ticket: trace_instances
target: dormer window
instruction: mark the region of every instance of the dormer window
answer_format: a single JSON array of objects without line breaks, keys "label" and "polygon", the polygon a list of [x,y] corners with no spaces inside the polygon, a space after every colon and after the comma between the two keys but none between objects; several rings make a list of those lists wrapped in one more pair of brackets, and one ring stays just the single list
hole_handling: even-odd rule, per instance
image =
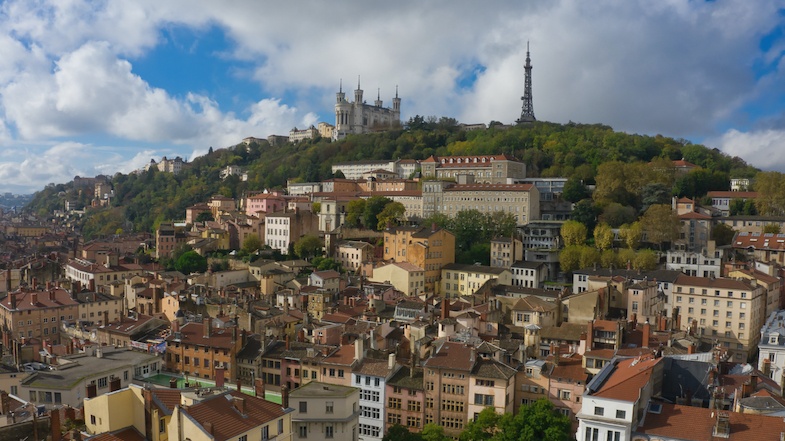
[{"label": "dormer window", "polygon": [[778,344],[778,339],[779,335],[778,334],[774,334],[769,336],[769,344],[776,345]]}]

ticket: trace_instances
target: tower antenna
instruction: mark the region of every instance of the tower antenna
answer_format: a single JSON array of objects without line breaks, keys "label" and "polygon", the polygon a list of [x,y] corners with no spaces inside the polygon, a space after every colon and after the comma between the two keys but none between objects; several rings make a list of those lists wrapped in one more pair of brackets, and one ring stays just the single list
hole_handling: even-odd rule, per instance
[{"label": "tower antenna", "polygon": [[529,43],[527,40],[527,50],[524,68],[525,72],[525,84],[524,95],[520,98],[523,102],[522,107],[521,117],[516,121],[519,125],[536,121],[533,108],[532,93],[532,83],[531,74],[532,68],[529,49]]}]

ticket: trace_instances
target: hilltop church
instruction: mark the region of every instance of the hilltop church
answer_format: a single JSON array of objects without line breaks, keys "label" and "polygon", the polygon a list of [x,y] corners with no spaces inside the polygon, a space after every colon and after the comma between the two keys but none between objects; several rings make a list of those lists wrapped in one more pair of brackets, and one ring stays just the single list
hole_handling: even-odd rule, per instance
[{"label": "hilltop church", "polygon": [[350,134],[361,134],[383,130],[387,130],[400,125],[400,108],[401,100],[398,96],[397,87],[395,96],[392,101],[392,108],[384,107],[378,91],[376,100],[373,105],[366,104],[363,100],[363,91],[360,87],[360,82],[358,77],[358,87],[355,91],[354,102],[348,102],[342,89],[342,82],[336,95],[335,113],[336,117],[335,127],[333,134],[333,139],[341,139]]}]

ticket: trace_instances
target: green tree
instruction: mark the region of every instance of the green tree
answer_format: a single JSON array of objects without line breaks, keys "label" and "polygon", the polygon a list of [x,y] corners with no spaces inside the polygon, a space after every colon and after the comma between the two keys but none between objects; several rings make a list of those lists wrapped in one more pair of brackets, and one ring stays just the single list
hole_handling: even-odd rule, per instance
[{"label": "green tree", "polygon": [[506,414],[500,419],[494,441],[567,441],[573,438],[570,418],[555,411],[552,403],[548,399],[542,398],[532,404],[521,407],[517,415]]},{"label": "green tree", "polygon": [[363,215],[365,211],[366,203],[366,199],[356,199],[351,201],[347,204],[345,222],[345,226],[353,228],[360,228],[363,224]]},{"label": "green tree", "polygon": [[656,269],[659,262],[658,258],[657,253],[652,250],[648,249],[644,249],[636,252],[635,258],[633,262],[633,268],[643,270],[651,270]]},{"label": "green tree", "polygon": [[586,242],[587,236],[588,234],[586,225],[574,220],[568,220],[561,226],[560,234],[563,239],[565,246],[582,245]]},{"label": "green tree", "polygon": [[632,268],[634,264],[637,254],[632,248],[628,248],[618,250],[617,259],[617,268]]},{"label": "green tree", "polygon": [[587,246],[581,246],[580,260],[579,262],[581,268],[588,268],[592,267],[596,264],[599,264],[601,260],[601,254],[599,250],[593,247]]},{"label": "green tree", "polygon": [[601,223],[596,226],[594,230],[594,234],[595,246],[600,250],[607,250],[613,248],[614,234],[611,228],[607,223]]},{"label": "green tree", "polygon": [[320,213],[321,209],[321,202],[313,202],[311,205],[311,211],[316,214]]},{"label": "green tree", "polygon": [[562,198],[567,201],[574,203],[576,203],[581,200],[589,197],[590,195],[588,190],[580,178],[574,177],[569,178],[565,184],[563,189]]},{"label": "green tree", "polygon": [[570,273],[580,268],[581,250],[582,247],[577,245],[572,245],[564,248],[560,251],[559,256],[560,270],[566,273]]},{"label": "green tree", "polygon": [[498,430],[498,424],[502,416],[496,412],[494,407],[486,407],[477,415],[475,419],[468,421],[459,437],[459,441],[487,441],[492,440],[495,434]]},{"label": "green tree", "polygon": [[593,230],[597,223],[597,219],[600,212],[599,206],[598,206],[590,199],[584,199],[575,204],[571,213],[570,216],[572,220],[579,222],[586,226],[588,232]]},{"label": "green tree", "polygon": [[476,209],[459,211],[454,218],[452,218],[448,229],[455,235],[456,247],[459,250],[468,250],[474,242],[485,240],[487,237],[484,227],[486,224],[485,215]]},{"label": "green tree", "polygon": [[647,239],[649,243],[655,244],[661,249],[663,243],[670,242],[678,238],[680,227],[680,222],[678,217],[672,209],[670,205],[664,204],[656,204],[649,207],[640,220],[643,231],[647,233]]},{"label": "green tree", "polygon": [[630,224],[626,224],[622,225],[619,229],[619,235],[628,249],[637,249],[640,244],[640,242],[642,235],[642,227],[640,223],[636,221]]},{"label": "green tree", "polygon": [[600,259],[600,263],[603,268],[609,268],[613,267],[618,268],[617,261],[617,254],[614,250],[610,249],[606,249],[602,251]]},{"label": "green tree", "polygon": [[771,223],[766,225],[765,225],[763,229],[763,233],[779,234],[781,231],[779,224]]},{"label": "green tree", "polygon": [[362,222],[365,228],[372,229],[378,227],[379,221],[378,216],[384,209],[386,205],[392,202],[389,198],[378,196],[373,196],[366,200],[365,206],[362,217]]},{"label": "green tree", "polygon": [[241,251],[246,254],[251,254],[262,248],[263,245],[258,235],[253,234],[248,236],[247,236],[243,242]]},{"label": "green tree", "polygon": [[421,433],[423,441],[450,441],[453,439],[444,434],[444,428],[434,423],[426,423]]},{"label": "green tree", "polygon": [[509,212],[498,210],[500,211],[495,211],[487,215],[486,238],[490,239],[498,237],[509,237],[515,234],[517,226],[517,221],[515,215]]},{"label": "green tree", "polygon": [[734,236],[736,232],[733,228],[723,223],[719,223],[712,228],[711,236],[714,241],[716,246],[723,246],[731,244]]},{"label": "green tree", "polygon": [[628,206],[624,206],[618,203],[613,202],[605,206],[599,218],[600,222],[606,223],[613,228],[617,228],[626,223],[634,222],[637,218],[637,214],[635,208]]},{"label": "green tree", "polygon": [[214,221],[214,218],[212,212],[208,211],[204,212],[202,212],[198,214],[195,220],[196,223],[202,223],[210,221]]},{"label": "green tree", "polygon": [[670,203],[671,195],[671,189],[663,183],[654,182],[645,185],[641,190],[641,212],[645,212],[649,206],[657,204],[666,204]]},{"label": "green tree", "polygon": [[346,179],[346,178],[343,172],[339,169],[333,174],[333,178],[338,179]]},{"label": "green tree", "polygon": [[207,259],[199,254],[195,251],[191,250],[184,253],[176,260],[175,266],[176,270],[184,274],[201,273],[207,270]]},{"label": "green tree", "polygon": [[389,428],[387,432],[382,439],[382,441],[423,441],[422,435],[418,433],[414,433],[410,432],[408,428],[399,424],[395,424]]},{"label": "green tree", "polygon": [[378,220],[376,229],[379,231],[383,231],[388,225],[395,226],[399,225],[405,218],[405,206],[399,202],[391,202],[384,206],[383,210],[377,215]]},{"label": "green tree", "polygon": [[322,254],[323,245],[321,240],[317,236],[311,235],[305,235],[298,240],[294,245],[294,251],[296,255],[303,259],[307,260],[311,258]]}]

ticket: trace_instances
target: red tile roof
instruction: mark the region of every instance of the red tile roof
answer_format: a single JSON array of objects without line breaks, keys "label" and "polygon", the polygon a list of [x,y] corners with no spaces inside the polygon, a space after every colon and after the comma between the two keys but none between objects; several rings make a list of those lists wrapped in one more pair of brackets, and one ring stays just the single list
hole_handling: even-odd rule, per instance
[{"label": "red tile roof", "polygon": [[[50,291],[20,291],[12,293],[0,301],[0,305],[6,309],[11,310],[11,296],[14,296],[16,300],[16,310],[32,310],[48,308],[57,308],[65,306],[73,306],[78,305],[77,301],[73,299],[69,293],[63,289],[54,289]],[[35,302],[32,301],[35,297]]]},{"label": "red tile roof", "polygon": [[461,343],[449,342],[444,342],[438,351],[432,354],[426,361],[424,365],[429,368],[440,368],[469,371],[472,369],[474,363],[471,360],[471,354],[472,348]]},{"label": "red tile roof", "polygon": [[599,387],[593,395],[604,398],[628,401],[635,401],[637,400],[644,385],[650,380],[654,366],[660,362],[663,358],[645,357],[638,357],[619,361],[611,374]]},{"label": "red tile roof", "polygon": [[[272,422],[286,414],[279,404],[240,393],[236,391],[231,391],[223,394],[211,397],[184,409],[197,423],[203,426],[209,422],[213,427],[213,436],[216,441],[228,440],[253,429]],[[233,399],[242,399],[245,407],[244,415],[234,407]]]},{"label": "red tile roof", "polygon": [[720,439],[749,441],[754,440],[768,440],[779,439],[779,434],[785,431],[785,422],[783,418],[755,414],[731,412],[724,412],[729,416],[730,434],[727,438],[713,436],[713,430],[716,423],[717,411],[713,409],[662,403],[662,408],[659,414],[648,412],[642,425],[635,430],[636,433],[671,439],[702,441]]}]

